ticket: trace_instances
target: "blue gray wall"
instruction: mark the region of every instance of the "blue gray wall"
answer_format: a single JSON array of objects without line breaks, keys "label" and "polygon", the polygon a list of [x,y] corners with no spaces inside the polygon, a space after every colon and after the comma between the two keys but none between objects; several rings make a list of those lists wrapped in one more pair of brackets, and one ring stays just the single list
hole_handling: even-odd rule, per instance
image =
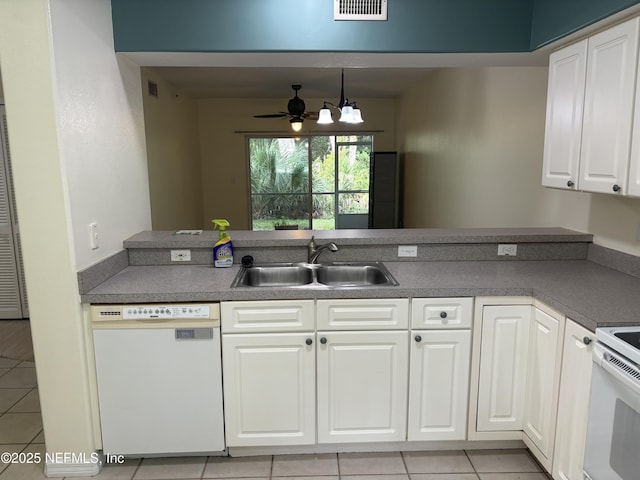
[{"label": "blue gray wall", "polygon": [[259,52],[292,51],[355,52],[518,52],[529,51],[639,2],[633,0],[388,0],[388,21],[345,22],[333,20],[333,0],[112,0],[113,23],[116,51],[209,52]]}]

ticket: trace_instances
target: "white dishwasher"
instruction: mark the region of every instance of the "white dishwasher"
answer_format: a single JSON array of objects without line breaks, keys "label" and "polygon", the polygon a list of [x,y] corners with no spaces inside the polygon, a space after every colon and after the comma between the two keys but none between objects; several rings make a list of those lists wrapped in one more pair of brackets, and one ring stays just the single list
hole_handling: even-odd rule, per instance
[{"label": "white dishwasher", "polygon": [[104,453],[134,456],[157,455],[181,455],[222,452],[225,448],[223,414],[219,304],[151,304],[147,305],[95,305],[91,307],[96,369],[103,447]]}]

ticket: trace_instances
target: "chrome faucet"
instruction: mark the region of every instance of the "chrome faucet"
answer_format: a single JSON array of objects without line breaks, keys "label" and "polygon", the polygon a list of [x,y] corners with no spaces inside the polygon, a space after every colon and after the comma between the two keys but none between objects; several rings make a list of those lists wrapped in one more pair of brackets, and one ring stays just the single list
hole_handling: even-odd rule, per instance
[{"label": "chrome faucet", "polygon": [[327,249],[333,252],[339,251],[339,247],[333,242],[325,243],[327,244],[317,245],[315,242],[313,235],[311,239],[307,245],[308,251],[308,263],[313,264],[317,263],[317,259],[322,252]]}]

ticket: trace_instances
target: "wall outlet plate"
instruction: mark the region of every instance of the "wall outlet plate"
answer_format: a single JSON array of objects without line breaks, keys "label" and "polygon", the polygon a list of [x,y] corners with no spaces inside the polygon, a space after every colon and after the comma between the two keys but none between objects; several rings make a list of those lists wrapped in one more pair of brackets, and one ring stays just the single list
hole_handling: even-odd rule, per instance
[{"label": "wall outlet plate", "polygon": [[191,254],[190,250],[186,249],[184,250],[171,250],[171,261],[174,262],[184,262],[191,261]]},{"label": "wall outlet plate", "polygon": [[499,244],[498,247],[497,255],[502,256],[516,256],[517,254],[517,244]]},{"label": "wall outlet plate", "polygon": [[417,246],[398,245],[398,257],[417,257]]}]

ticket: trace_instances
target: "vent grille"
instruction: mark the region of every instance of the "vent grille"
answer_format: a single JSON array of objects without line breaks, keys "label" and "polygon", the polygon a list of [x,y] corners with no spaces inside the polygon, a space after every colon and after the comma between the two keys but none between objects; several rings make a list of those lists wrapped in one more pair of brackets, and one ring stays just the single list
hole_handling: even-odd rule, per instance
[{"label": "vent grille", "polygon": [[605,359],[619,370],[620,370],[640,383],[640,369],[621,360],[611,355],[605,354]]},{"label": "vent grille", "polygon": [[334,0],[334,20],[387,20],[387,0]]}]

